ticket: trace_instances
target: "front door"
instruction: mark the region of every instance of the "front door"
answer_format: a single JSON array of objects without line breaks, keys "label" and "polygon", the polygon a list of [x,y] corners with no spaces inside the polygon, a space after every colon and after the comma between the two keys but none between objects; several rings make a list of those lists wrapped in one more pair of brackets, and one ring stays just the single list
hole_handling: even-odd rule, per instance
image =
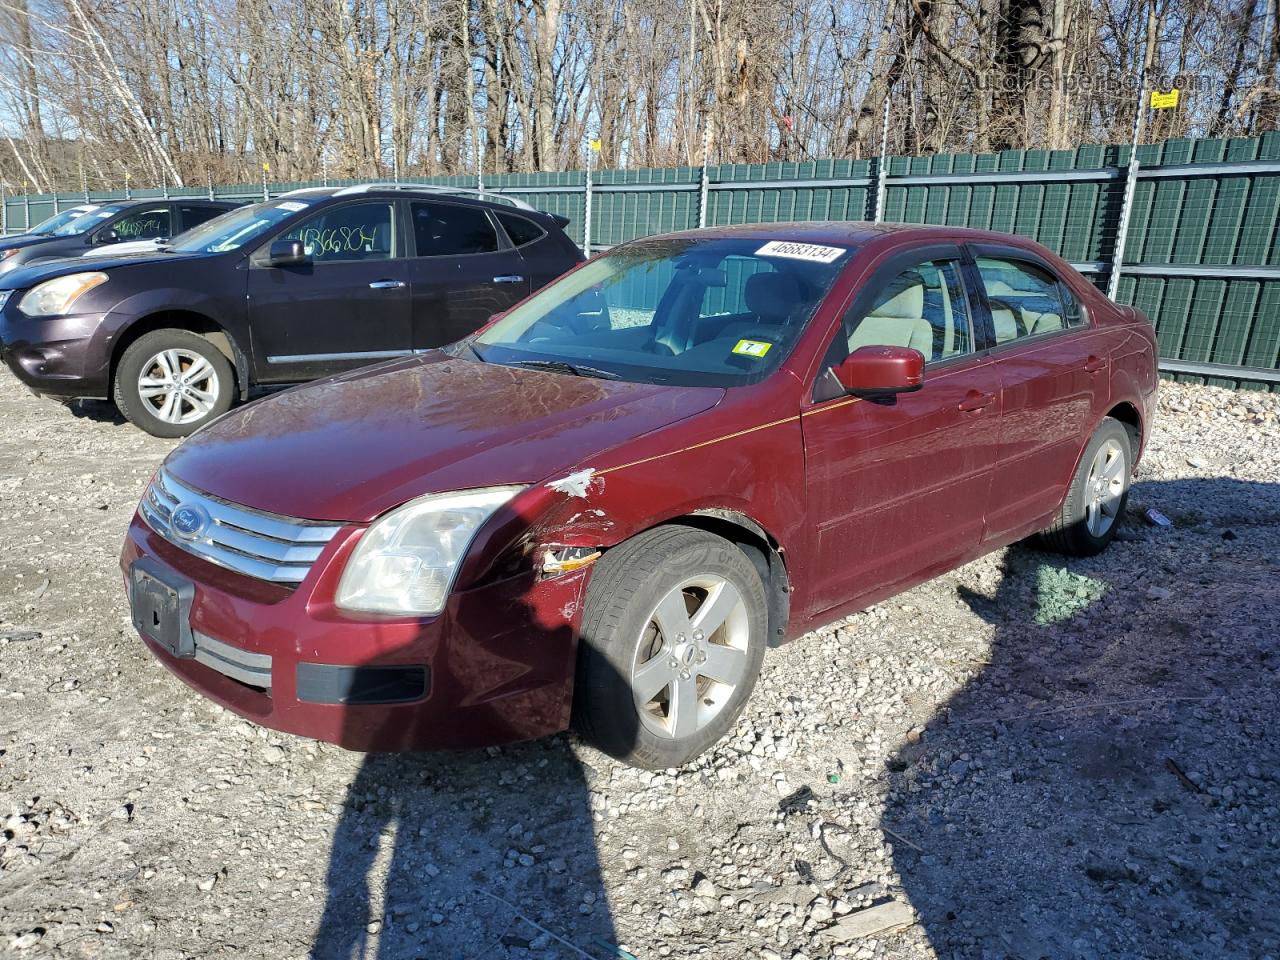
[{"label": "front door", "polygon": [[824,362],[824,370],[838,363],[852,350],[873,344],[918,348],[926,357],[924,385],[917,391],[881,398],[835,397],[817,402],[802,412],[809,514],[816,551],[814,590],[817,613],[864,597],[869,602],[949,567],[978,546],[1000,432],[1000,381],[992,360],[975,350],[973,311],[957,249],[953,255],[916,263],[878,283],[870,303],[862,296],[849,311]]},{"label": "front door", "polygon": [[275,239],[300,240],[310,260],[300,266],[270,267],[265,260],[269,242],[253,256],[248,278],[248,309],[257,375],[259,382],[290,382],[306,380],[412,352],[408,273],[393,200],[367,200],[327,207]]},{"label": "front door", "polygon": [[1071,288],[1042,264],[1030,261],[1021,251],[982,247],[977,249],[976,270],[986,301],[992,348],[990,352],[999,367],[1003,400],[1000,448],[997,455],[1002,468],[994,474],[984,540],[1003,541],[1025,535],[1061,505],[1078,458],[1107,399],[1106,348],[1099,333],[1092,328]]},{"label": "front door", "polygon": [[444,201],[410,201],[409,205],[415,251],[409,266],[412,300],[414,347],[421,350],[455,342],[480,328],[493,314],[503,312],[530,292],[530,281],[522,257],[498,234],[488,212],[482,207]]}]

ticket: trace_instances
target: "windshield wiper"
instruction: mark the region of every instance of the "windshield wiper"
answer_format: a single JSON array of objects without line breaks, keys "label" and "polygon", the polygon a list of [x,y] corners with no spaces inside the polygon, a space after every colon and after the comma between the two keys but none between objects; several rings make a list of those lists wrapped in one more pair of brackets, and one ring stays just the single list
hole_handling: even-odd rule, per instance
[{"label": "windshield wiper", "polygon": [[509,361],[509,365],[541,369],[583,377],[593,377],[614,380],[621,379],[617,373],[579,364],[574,364],[560,360],[535,360],[517,360]]}]

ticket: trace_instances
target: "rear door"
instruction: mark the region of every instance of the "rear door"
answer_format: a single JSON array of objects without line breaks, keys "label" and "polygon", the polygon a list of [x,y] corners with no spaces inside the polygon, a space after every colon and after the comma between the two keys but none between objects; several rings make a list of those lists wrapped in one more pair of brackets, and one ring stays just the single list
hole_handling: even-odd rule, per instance
[{"label": "rear door", "polygon": [[247,302],[257,379],[262,382],[292,382],[306,380],[412,352],[407,264],[395,199],[365,199],[329,205],[273,239],[301,240],[311,260],[307,264],[285,267],[268,266],[267,256],[272,240],[262,244],[250,259]]},{"label": "rear door", "polygon": [[[816,552],[815,595],[821,610],[874,594],[883,595],[948,567],[978,548],[999,435],[1000,383],[993,363],[977,346],[971,319],[974,313],[958,246],[932,245],[915,257],[897,257],[877,273],[851,305],[823,363],[812,405],[802,411],[808,503]],[[919,349],[926,357],[924,384],[918,391],[877,398],[849,397],[823,387],[826,372],[854,349],[877,344]]]},{"label": "rear door", "polygon": [[984,540],[999,540],[1029,532],[1061,504],[1072,472],[1093,425],[1108,399],[1107,350],[1075,294],[1047,263],[1019,248],[974,244],[974,278],[983,298],[982,313],[989,352],[999,371],[1003,404],[998,469],[994,472]]},{"label": "rear door", "polygon": [[420,350],[449,344],[475,331],[495,313],[503,312],[530,292],[530,280],[522,258],[497,228],[488,210],[480,206],[434,200],[409,200],[408,205],[413,251],[408,267],[412,301],[413,346]]}]

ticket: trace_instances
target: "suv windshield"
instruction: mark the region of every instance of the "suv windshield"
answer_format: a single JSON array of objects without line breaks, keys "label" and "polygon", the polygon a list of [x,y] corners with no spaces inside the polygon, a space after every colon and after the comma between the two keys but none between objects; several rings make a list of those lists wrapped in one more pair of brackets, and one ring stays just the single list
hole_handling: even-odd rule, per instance
[{"label": "suv windshield", "polygon": [[234,209],[183,233],[168,245],[167,249],[175,252],[218,253],[231,251],[251,242],[280,222],[307,208],[309,204],[304,201],[282,199],[263,202]]},{"label": "suv windshield", "polygon": [[80,205],[60,212],[44,220],[29,229],[26,233],[37,235],[53,235],[58,228],[98,208],[96,205]]},{"label": "suv windshield", "polygon": [[644,382],[700,386],[729,386],[757,382],[778,366],[790,351],[848,257],[849,248],[755,238],[674,238],[633,242],[606,255],[553,283],[479,335],[471,344],[482,360],[511,365],[525,364]]},{"label": "suv windshield", "polygon": [[83,211],[77,216],[52,230],[49,235],[58,236],[70,236],[82,234],[92,229],[105,220],[127,209],[130,204],[108,204],[93,209],[87,212]]}]

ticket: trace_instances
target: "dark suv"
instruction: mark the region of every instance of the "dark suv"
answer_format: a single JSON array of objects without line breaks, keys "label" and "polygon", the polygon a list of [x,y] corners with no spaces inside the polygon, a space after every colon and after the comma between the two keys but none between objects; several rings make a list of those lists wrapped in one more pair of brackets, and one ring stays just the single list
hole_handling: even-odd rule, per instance
[{"label": "dark suv", "polygon": [[475,191],[374,184],[340,188],[306,189],[228,212],[144,256],[64,260],[31,266],[0,276],[0,357],[35,392],[56,397],[111,398],[128,419],[154,436],[181,437],[225,411],[254,387],[302,382],[379,360],[406,355],[456,341],[582,260],[580,251],[562,231],[568,220],[492,194],[493,202],[462,195]]},{"label": "dark suv", "polygon": [[115,247],[137,242],[166,240],[206,222],[237,206],[234,202],[191,198],[156,199],[83,203],[54,215],[20,235],[0,239],[0,273],[7,273],[27,264],[48,259],[113,253]]}]

